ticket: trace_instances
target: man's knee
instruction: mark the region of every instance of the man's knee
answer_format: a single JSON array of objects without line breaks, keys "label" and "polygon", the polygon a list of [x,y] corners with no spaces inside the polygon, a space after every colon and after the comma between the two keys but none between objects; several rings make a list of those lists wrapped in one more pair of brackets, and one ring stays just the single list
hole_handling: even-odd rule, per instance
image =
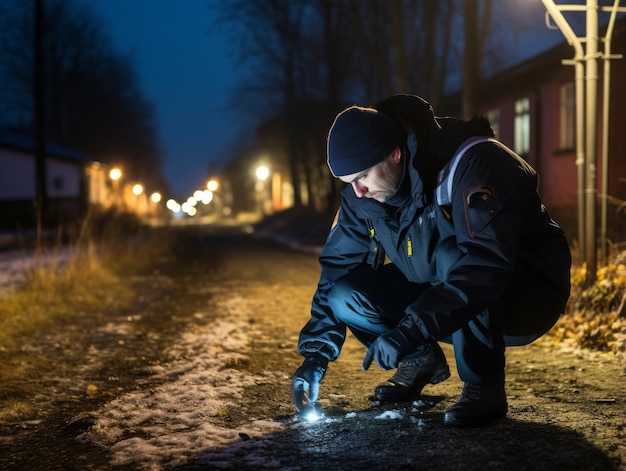
[{"label": "man's knee", "polygon": [[328,295],[328,303],[335,317],[340,321],[350,326],[368,325],[372,322],[376,324],[381,322],[382,314],[373,305],[367,294],[348,278],[342,278],[335,283]]},{"label": "man's knee", "polygon": [[354,296],[354,286],[348,281],[344,279],[339,279],[334,284],[328,294],[328,303],[336,317],[339,313],[344,311],[348,301]]}]

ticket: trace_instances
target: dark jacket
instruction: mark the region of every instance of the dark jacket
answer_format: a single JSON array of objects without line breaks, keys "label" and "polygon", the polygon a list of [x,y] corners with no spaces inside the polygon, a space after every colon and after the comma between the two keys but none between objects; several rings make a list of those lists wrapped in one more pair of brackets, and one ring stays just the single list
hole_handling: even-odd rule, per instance
[{"label": "dark jacket", "polygon": [[536,192],[537,174],[522,158],[494,139],[488,122],[478,119],[465,121],[449,118],[435,118],[430,105],[417,96],[396,95],[381,102],[373,107],[394,118],[406,133],[404,188],[407,197],[399,208],[367,198],[357,198],[351,186],[344,189],[336,223],[331,230],[320,258],[321,276],[312,304],[311,317],[300,333],[298,348],[302,355],[317,351],[331,360],[338,358],[346,333],[346,326],[335,319],[327,301],[327,295],[335,280],[366,263],[379,267],[385,254],[412,282],[429,284],[430,288],[406,310],[406,315],[400,323],[416,338],[439,340],[445,338],[491,305],[505,293],[515,270],[522,269],[552,285],[566,300],[570,289],[570,251],[563,232],[551,218]]}]

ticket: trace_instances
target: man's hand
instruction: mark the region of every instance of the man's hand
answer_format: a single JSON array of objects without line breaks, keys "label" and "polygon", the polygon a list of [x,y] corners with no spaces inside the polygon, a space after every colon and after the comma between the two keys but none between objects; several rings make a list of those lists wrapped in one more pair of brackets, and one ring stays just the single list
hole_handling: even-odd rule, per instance
[{"label": "man's hand", "polygon": [[[320,356],[306,358],[303,363],[296,371],[292,379],[292,398],[295,406],[298,412],[302,411],[305,405],[305,401],[309,403],[315,402],[318,398],[320,383],[324,376],[328,365],[328,360]],[[308,389],[308,401],[305,393]]]},{"label": "man's hand", "polygon": [[379,367],[386,370],[396,368],[400,358],[407,355],[415,350],[416,345],[404,331],[401,327],[396,327],[383,334],[380,335],[370,347],[364,358],[362,366],[363,370],[368,370],[373,360],[377,363]]}]

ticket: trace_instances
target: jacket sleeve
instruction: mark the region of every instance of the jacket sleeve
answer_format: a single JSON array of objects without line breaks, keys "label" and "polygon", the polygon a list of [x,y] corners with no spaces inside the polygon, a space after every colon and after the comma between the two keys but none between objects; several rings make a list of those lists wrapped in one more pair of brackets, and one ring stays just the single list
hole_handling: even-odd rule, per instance
[{"label": "jacket sleeve", "polygon": [[[503,295],[509,284],[522,250],[527,250],[523,258],[532,258],[532,250],[546,250],[545,246],[558,239],[560,247],[564,238],[561,230],[548,217],[536,191],[536,172],[517,155],[498,144],[486,143],[472,148],[459,163],[453,181],[451,196],[451,218],[453,230],[451,235],[440,241],[435,255],[439,282],[434,284],[415,302],[408,307],[405,318],[400,323],[416,338],[441,339],[451,334],[487,308]],[[549,258],[542,260],[535,255],[535,271],[541,273],[540,265],[549,270]],[[525,242],[532,233],[532,243]],[[531,251],[522,247],[529,246]]]},{"label": "jacket sleeve", "polygon": [[335,318],[328,304],[328,294],[336,280],[361,265],[366,261],[370,245],[367,224],[356,216],[346,203],[343,197],[337,219],[331,230],[319,259],[321,267],[321,274],[317,289],[312,300],[311,317],[300,332],[298,350],[304,357],[313,354],[320,354],[332,361],[338,357],[345,339],[346,331],[346,326]]}]

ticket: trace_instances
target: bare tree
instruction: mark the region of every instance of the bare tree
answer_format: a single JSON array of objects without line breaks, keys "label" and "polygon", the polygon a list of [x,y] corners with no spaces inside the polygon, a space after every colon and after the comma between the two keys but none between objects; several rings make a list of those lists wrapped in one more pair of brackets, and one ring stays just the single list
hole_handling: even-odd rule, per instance
[{"label": "bare tree", "polygon": [[245,109],[249,103],[256,103],[256,110],[265,120],[284,113],[284,133],[286,146],[285,153],[288,160],[294,193],[294,204],[299,207],[302,203],[300,184],[307,171],[302,168],[302,149],[298,141],[297,108],[302,101],[302,32],[306,14],[309,8],[307,1],[274,0],[234,0],[224,4],[219,1],[216,5],[220,11],[219,22],[233,25],[239,34],[241,59],[247,62],[248,74],[238,88],[237,93],[241,109]]},{"label": "bare tree", "polygon": [[[127,175],[143,180],[146,184],[166,188],[165,181],[160,172],[159,161],[160,153],[152,108],[141,92],[130,57],[121,54],[113,49],[98,20],[87,7],[82,7],[69,0],[45,0],[44,5],[43,65],[45,80],[46,138],[68,146],[106,162],[123,165]],[[32,66],[33,11],[30,2],[9,0],[5,13],[0,20],[1,39],[0,44],[0,61],[10,84],[7,89],[19,99],[7,98],[8,116],[20,118],[2,124],[29,130],[33,129],[33,103],[29,93],[33,86],[34,76]]]},{"label": "bare tree", "polygon": [[484,0],[480,6],[480,0],[464,0],[463,4],[464,26],[463,84],[462,114],[465,119],[469,119],[477,113],[479,101],[479,86],[482,75],[484,49],[486,40],[490,32],[490,24],[492,5],[492,0]]},{"label": "bare tree", "polygon": [[[436,107],[442,96],[463,84],[467,114],[474,114],[479,100],[478,89],[484,68],[506,53],[498,44],[494,31],[510,8],[508,3],[494,6],[492,0],[305,0],[223,0],[213,3],[221,13],[219,21],[228,26],[238,40],[238,59],[249,73],[236,89],[236,104],[249,115],[252,102],[261,122],[272,122],[272,126],[263,126],[264,134],[279,131],[280,136],[271,140],[275,152],[288,162],[296,196],[301,182],[305,182],[310,194],[321,191],[328,195],[328,209],[336,203],[337,183],[329,175],[325,166],[325,138],[334,116],[346,106],[354,103],[369,104],[395,93],[420,94]],[[498,11],[500,21],[492,21]],[[516,27],[511,22],[507,34]]]}]

